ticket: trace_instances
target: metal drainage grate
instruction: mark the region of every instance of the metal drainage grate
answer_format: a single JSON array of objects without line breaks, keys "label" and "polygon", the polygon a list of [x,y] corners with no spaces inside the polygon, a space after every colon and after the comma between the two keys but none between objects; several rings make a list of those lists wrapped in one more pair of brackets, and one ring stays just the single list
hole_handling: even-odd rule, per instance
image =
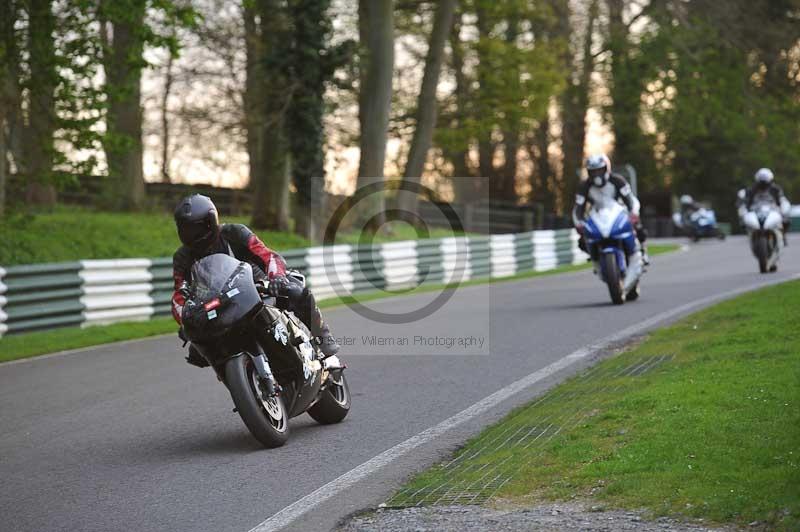
[{"label": "metal drainage grate", "polygon": [[650,357],[642,359],[642,363],[631,369],[627,374],[627,376],[639,376],[648,373],[659,366],[673,359],[675,355],[658,355]]},{"label": "metal drainage grate", "polygon": [[[629,361],[623,366],[596,366],[579,376],[571,388],[551,391],[506,419],[504,430],[490,430],[485,432],[466,449],[451,459],[435,467],[432,479],[426,483],[407,486],[389,499],[384,506],[398,508],[435,505],[457,505],[482,504],[493,496],[507,483],[520,474],[519,467],[511,459],[518,453],[528,453],[531,460],[536,460],[544,450],[548,443],[557,440],[595,414],[601,405],[586,401],[587,393],[590,397],[592,392],[617,392],[625,386],[618,378],[642,375],[673,359],[675,355],[655,355]],[[533,417],[534,411],[542,414]]]}]

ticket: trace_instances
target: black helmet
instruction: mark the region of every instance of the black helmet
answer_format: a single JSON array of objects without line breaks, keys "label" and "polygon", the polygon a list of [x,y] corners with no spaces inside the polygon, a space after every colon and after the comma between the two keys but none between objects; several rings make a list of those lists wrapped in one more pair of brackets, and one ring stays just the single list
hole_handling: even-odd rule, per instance
[{"label": "black helmet", "polygon": [[207,251],[218,238],[220,230],[217,210],[210,198],[199,194],[194,194],[183,199],[178,205],[174,213],[174,217],[179,237],[182,243],[196,252],[201,253]]}]

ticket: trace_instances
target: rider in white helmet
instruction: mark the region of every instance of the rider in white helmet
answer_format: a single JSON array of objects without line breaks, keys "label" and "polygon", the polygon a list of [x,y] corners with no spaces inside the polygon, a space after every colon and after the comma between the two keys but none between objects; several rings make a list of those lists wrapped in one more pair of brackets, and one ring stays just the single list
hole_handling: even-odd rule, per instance
[{"label": "rider in white helmet", "polygon": [[583,237],[583,231],[586,210],[589,205],[609,198],[616,201],[621,201],[627,208],[638,239],[641,245],[642,257],[644,264],[649,264],[649,260],[644,243],[648,235],[640,221],[640,202],[634,195],[630,186],[623,176],[612,172],[610,159],[604,154],[597,154],[589,157],[586,162],[588,178],[580,184],[576,196],[573,211],[573,222],[576,229],[581,235],[579,246],[586,252],[586,247]]},{"label": "rider in white helmet", "polygon": [[696,203],[691,195],[685,194],[679,198],[680,206],[680,217],[683,227],[688,227],[690,224],[690,216],[701,207]]},{"label": "rider in white helmet", "polygon": [[790,227],[790,218],[791,204],[785,195],[781,187],[774,182],[774,173],[768,168],[761,168],[755,173],[753,186],[746,192],[744,202],[744,208],[750,210],[753,204],[758,202],[765,201],[772,202],[779,207],[783,218],[784,232],[783,230],[784,241],[784,245],[788,245],[788,243],[786,235]]}]

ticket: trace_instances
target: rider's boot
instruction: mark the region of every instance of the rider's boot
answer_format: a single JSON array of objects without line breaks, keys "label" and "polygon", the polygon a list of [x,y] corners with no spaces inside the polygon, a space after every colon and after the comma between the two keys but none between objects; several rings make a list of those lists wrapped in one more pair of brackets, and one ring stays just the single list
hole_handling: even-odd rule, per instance
[{"label": "rider's boot", "polygon": [[645,244],[641,244],[641,251],[643,264],[646,266],[650,266],[650,261],[646,246]]},{"label": "rider's boot", "polygon": [[316,336],[320,346],[320,350],[326,359],[327,358],[336,355],[340,349],[340,346],[333,335],[331,333],[327,325],[323,322],[321,322],[321,327],[316,331],[311,332]]}]

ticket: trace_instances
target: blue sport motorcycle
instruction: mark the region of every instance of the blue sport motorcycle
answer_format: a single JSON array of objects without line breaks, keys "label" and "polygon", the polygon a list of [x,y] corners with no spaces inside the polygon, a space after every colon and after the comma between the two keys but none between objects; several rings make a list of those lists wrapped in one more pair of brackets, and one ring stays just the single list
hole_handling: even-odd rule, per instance
[{"label": "blue sport motorcycle", "polygon": [[617,305],[638,299],[640,292],[639,283],[644,270],[641,250],[638,245],[634,228],[630,222],[627,210],[614,200],[605,204],[593,206],[585,224],[584,236],[588,251],[595,266],[594,270],[607,285],[612,302]]}]

